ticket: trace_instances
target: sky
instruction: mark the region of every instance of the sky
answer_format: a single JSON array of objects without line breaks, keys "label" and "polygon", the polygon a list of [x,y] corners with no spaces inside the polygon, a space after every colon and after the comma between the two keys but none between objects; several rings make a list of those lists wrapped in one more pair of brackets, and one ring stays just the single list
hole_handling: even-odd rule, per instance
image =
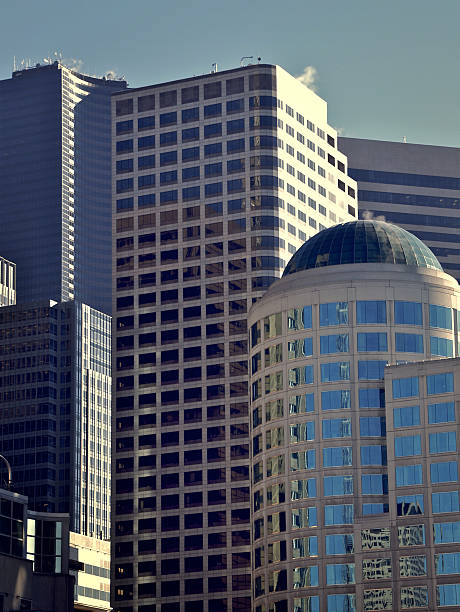
[{"label": "sky", "polygon": [[243,56],[261,57],[263,63],[279,64],[294,76],[302,75],[308,66],[309,84],[328,102],[329,122],[344,136],[439,145],[460,147],[460,0],[315,0],[233,0],[224,2],[220,0],[131,0],[127,3],[116,0],[24,0],[20,3],[3,0],[0,5],[0,79],[11,77],[14,56],[18,65],[24,59],[36,63],[57,52],[83,72],[98,75],[111,71],[126,78],[130,86],[142,86],[207,73],[215,62],[220,70],[238,67]]}]

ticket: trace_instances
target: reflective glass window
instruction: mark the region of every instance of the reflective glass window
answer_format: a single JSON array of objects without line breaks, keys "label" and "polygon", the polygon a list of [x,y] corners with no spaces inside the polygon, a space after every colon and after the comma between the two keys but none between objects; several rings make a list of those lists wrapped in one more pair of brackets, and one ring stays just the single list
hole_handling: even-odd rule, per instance
[{"label": "reflective glass window", "polygon": [[447,307],[435,305],[430,304],[429,308],[430,326],[445,329],[452,330],[452,309]]},{"label": "reflective glass window", "polygon": [[327,612],[356,612],[356,598],[355,594],[332,594],[327,596]]},{"label": "reflective glass window", "polygon": [[313,340],[310,336],[310,338],[296,339],[298,340],[288,341],[288,359],[295,359],[303,357],[312,356],[313,354]]},{"label": "reflective glass window", "polygon": [[295,368],[290,368],[288,371],[288,386],[291,388],[301,385],[308,384],[312,384],[314,381],[313,377],[314,375],[313,365],[306,366]]},{"label": "reflective glass window", "polygon": [[422,464],[416,464],[414,465],[406,465],[396,466],[395,471],[396,486],[401,487],[415,485],[419,485],[423,483]]},{"label": "reflective glass window", "polygon": [[440,585],[436,587],[437,593],[437,603],[439,607],[456,606],[460,605],[460,584],[446,584]]},{"label": "reflective glass window", "polygon": [[387,475],[383,474],[363,474],[361,477],[361,489],[363,495],[379,495],[388,493],[388,479]]},{"label": "reflective glass window", "polygon": [[346,446],[344,447],[329,447],[323,448],[323,467],[329,467],[352,466],[352,446]]},{"label": "reflective glass window", "polygon": [[383,332],[369,332],[365,333],[357,333],[357,344],[358,352],[371,352],[388,351],[387,334]]},{"label": "reflective glass window", "polygon": [[359,408],[379,408],[385,406],[385,390],[377,388],[359,388]]},{"label": "reflective glass window", "polygon": [[295,501],[302,499],[313,498],[317,496],[316,478],[307,478],[309,479],[297,480],[291,480],[291,500]]},{"label": "reflective glass window", "polygon": [[430,351],[431,355],[446,357],[453,357],[453,340],[447,338],[437,337],[430,336]]},{"label": "reflective glass window", "polygon": [[386,301],[356,301],[356,315],[358,324],[384,324],[387,322],[386,311]]},{"label": "reflective glass window", "polygon": [[315,408],[314,403],[314,393],[308,393],[308,394],[292,396],[289,397],[289,414],[299,414],[311,412],[314,412]]},{"label": "reflective glass window", "polygon": [[313,586],[318,586],[318,566],[310,566],[306,567],[301,567],[293,568],[293,574],[292,578],[293,588],[295,589]]},{"label": "reflective glass window", "polygon": [[363,590],[363,611],[386,610],[392,610],[392,601],[393,593],[392,589],[373,589],[369,590]]},{"label": "reflective glass window", "polygon": [[321,382],[332,382],[346,380],[350,379],[350,362],[333,362],[331,363],[325,363],[321,364]]},{"label": "reflective glass window", "polygon": [[328,496],[349,495],[353,494],[353,478],[350,474],[349,476],[325,476],[323,479],[323,492],[324,496]]},{"label": "reflective glass window", "polygon": [[314,449],[300,452],[290,453],[290,470],[293,471],[309,469],[315,469],[316,465],[316,453]]},{"label": "reflective glass window", "polygon": [[[293,612],[319,612],[319,595],[310,596],[297,598],[293,598]],[[260,612],[257,609],[256,607],[256,612]]]},{"label": "reflective glass window", "polygon": [[320,354],[331,354],[341,352],[349,352],[349,334],[334,334],[332,335],[324,336],[320,336]]},{"label": "reflective glass window", "polygon": [[426,557],[423,555],[417,555],[415,556],[404,556],[400,557],[399,561],[400,569],[400,576],[403,577],[420,576],[424,576],[427,574],[427,570]]},{"label": "reflective glass window", "polygon": [[425,545],[425,528],[423,524],[421,525],[406,525],[398,527],[398,542],[400,547],[414,546],[421,545]]},{"label": "reflective glass window", "polygon": [[306,422],[293,424],[289,425],[290,437],[290,443],[293,444],[305,441],[311,441],[315,439],[315,421]]},{"label": "reflective glass window", "polygon": [[430,454],[450,452],[456,452],[456,431],[449,431],[447,432],[438,432],[429,434],[429,450]]},{"label": "reflective glass window", "polygon": [[352,504],[341,504],[339,505],[326,505],[324,508],[324,525],[334,525],[353,524],[354,513]]},{"label": "reflective glass window", "polygon": [[269,347],[265,349],[265,367],[269,367],[278,363],[282,361],[282,344],[277,344]]},{"label": "reflective glass window", "polygon": [[400,598],[401,608],[423,608],[428,606],[428,587],[424,586],[417,587],[415,586],[407,586],[401,587],[400,594]]},{"label": "reflective glass window", "polygon": [[292,541],[292,557],[293,559],[309,557],[316,556],[318,555],[318,536],[309,536],[311,537],[293,538]]},{"label": "reflective glass window", "polygon": [[335,534],[331,535],[325,535],[326,554],[331,555],[352,554],[354,551],[354,541],[353,534]]},{"label": "reflective glass window", "polygon": [[430,466],[431,483],[456,482],[458,479],[458,466],[457,461],[451,461],[447,462],[442,462],[432,463]]},{"label": "reflective glass window", "polygon": [[418,494],[414,495],[409,495],[397,496],[397,516],[409,516],[414,515],[423,514],[424,510],[424,498],[422,494]]},{"label": "reflective glass window", "polygon": [[456,543],[460,543],[460,521],[455,522],[435,523],[433,527],[434,535],[434,544]]},{"label": "reflective glass window", "polygon": [[308,507],[306,508],[302,507],[292,509],[291,516],[291,523],[292,529],[314,527],[318,527],[317,514],[317,507]]},{"label": "reflective glass window", "polygon": [[320,327],[335,325],[348,325],[348,302],[334,302],[330,303],[320,304],[319,308],[320,322]]},{"label": "reflective glass window", "polygon": [[363,559],[362,564],[363,580],[379,580],[393,577],[392,576],[392,569],[391,558],[375,558],[371,559]]},{"label": "reflective glass window", "polygon": [[361,465],[387,465],[387,447],[384,445],[373,445],[369,446],[360,446]]},{"label": "reflective glass window", "polygon": [[330,564],[326,565],[326,585],[355,584],[355,566],[354,562],[349,564]]},{"label": "reflective glass window", "polygon": [[282,334],[282,313],[276,313],[264,318],[264,339],[269,339],[274,338]]},{"label": "reflective glass window", "polygon": [[351,437],[351,419],[322,419],[322,435],[323,439],[344,438]]},{"label": "reflective glass window", "polygon": [[454,390],[454,384],[453,373],[443,373],[431,375],[427,375],[426,379],[427,393],[428,395],[444,393],[453,392]]},{"label": "reflective glass window", "polygon": [[363,437],[386,437],[386,421],[385,417],[360,417],[360,435]]},{"label": "reflective glass window", "polygon": [[310,305],[302,308],[296,308],[288,310],[287,316],[288,322],[288,330],[312,329],[312,306]]},{"label": "reflective glass window", "polygon": [[422,304],[417,302],[395,301],[394,304],[394,312],[395,324],[410,325],[422,325],[423,321],[422,310]]},{"label": "reflective glass window", "polygon": [[387,363],[386,361],[376,360],[369,360],[365,361],[358,361],[358,380],[383,380],[384,376],[384,370]]},{"label": "reflective glass window", "polygon": [[401,352],[424,353],[423,336],[419,334],[403,333],[395,333],[395,337],[396,351]]},{"label": "reflective glass window", "polygon": [[333,410],[350,409],[351,403],[350,390],[336,390],[332,391],[325,391],[321,392],[321,407],[323,411],[329,410]]},{"label": "reflective glass window", "polygon": [[379,528],[361,529],[361,546],[362,550],[369,550],[390,549],[390,530],[387,526],[383,528]]},{"label": "reflective glass window", "polygon": [[421,455],[421,437],[420,433],[415,435],[401,436],[395,436],[394,442],[395,450],[395,456],[398,457],[414,456]]},{"label": "reflective glass window", "polygon": [[433,513],[454,512],[458,512],[460,508],[459,507],[459,490],[443,492],[432,493],[432,509]]},{"label": "reflective glass window", "polygon": [[409,377],[405,378],[393,379],[392,384],[393,394],[393,398],[397,399],[409,397],[414,397],[419,395],[418,377]]},{"label": "reflective glass window", "polygon": [[405,406],[403,407],[393,409],[393,420],[395,428],[405,427],[409,427],[417,425],[420,425],[420,406]]},{"label": "reflective glass window", "polygon": [[386,503],[362,503],[362,510],[363,516],[375,515],[379,514],[388,513],[389,511],[389,505]]}]

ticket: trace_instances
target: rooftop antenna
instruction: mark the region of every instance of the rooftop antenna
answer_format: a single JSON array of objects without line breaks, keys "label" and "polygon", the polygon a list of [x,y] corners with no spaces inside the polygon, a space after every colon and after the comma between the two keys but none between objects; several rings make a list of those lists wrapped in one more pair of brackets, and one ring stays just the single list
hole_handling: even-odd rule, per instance
[{"label": "rooftop antenna", "polygon": [[16,58],[14,55],[13,62],[13,72],[17,71],[16,70]]},{"label": "rooftop antenna", "polygon": [[407,137],[405,136],[403,136],[403,140],[402,141],[403,143],[407,143]]},{"label": "rooftop antenna", "polygon": [[260,64],[262,58],[260,56],[256,59],[258,60],[258,64]]},{"label": "rooftop antenna", "polygon": [[211,68],[211,73],[217,73],[218,71],[218,64],[216,63],[212,63]]},{"label": "rooftop antenna", "polygon": [[[244,60],[253,60],[254,58],[254,56],[243,56],[240,61],[240,67],[243,67],[244,65]],[[249,62],[245,65],[249,65],[252,63],[250,62]]]}]

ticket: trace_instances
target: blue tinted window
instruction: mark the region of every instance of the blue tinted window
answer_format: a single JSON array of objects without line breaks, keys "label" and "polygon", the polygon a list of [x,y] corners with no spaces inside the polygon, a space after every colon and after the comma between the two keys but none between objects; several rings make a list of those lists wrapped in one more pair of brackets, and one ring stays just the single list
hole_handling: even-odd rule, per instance
[{"label": "blue tinted window", "polygon": [[324,496],[329,496],[344,495],[353,494],[353,478],[350,474],[349,476],[325,476],[323,479],[323,492]]},{"label": "blue tinted window", "polygon": [[334,555],[349,554],[354,552],[354,543],[352,534],[335,534],[331,535],[325,535],[326,553],[328,555]]},{"label": "blue tinted window", "polygon": [[222,194],[223,190],[222,182],[217,182],[215,183],[206,184],[205,187],[205,197],[213,197],[218,196]]},{"label": "blue tinted window", "polygon": [[456,461],[449,461],[447,462],[432,463],[430,467],[431,483],[455,482],[458,480],[458,465]]},{"label": "blue tinted window", "polygon": [[160,185],[169,184],[167,183],[177,182],[177,170],[170,170],[172,171],[161,172],[160,175]]},{"label": "blue tinted window", "polygon": [[397,516],[407,516],[423,514],[424,510],[424,501],[423,494],[418,494],[414,495],[409,495],[397,496]]},{"label": "blue tinted window", "polygon": [[351,419],[324,419],[322,422],[322,435],[323,439],[342,438],[351,437]]},{"label": "blue tinted window", "polygon": [[449,452],[456,452],[456,431],[449,431],[445,432],[429,433],[429,450],[430,454]]},{"label": "blue tinted window", "polygon": [[359,408],[380,408],[385,406],[385,389],[367,388],[359,388]]},{"label": "blue tinted window", "polygon": [[[445,584],[437,586],[437,602],[440,607],[451,606],[455,606],[460,605],[460,584]],[[449,180],[455,180],[454,178]]]},{"label": "blue tinted window", "polygon": [[228,135],[244,131],[244,120],[242,117],[241,119],[231,120],[232,121],[227,121],[227,133]]},{"label": "blue tinted window", "polygon": [[334,335],[322,336],[320,338],[320,354],[331,354],[339,352],[349,352],[349,338],[348,334],[332,334]]},{"label": "blue tinted window", "polygon": [[244,110],[244,99],[239,99],[235,100],[227,101],[226,106],[226,111],[227,113],[238,112],[243,112]]},{"label": "blue tinted window", "polygon": [[389,505],[386,503],[363,503],[362,506],[362,510],[363,516],[374,515],[381,514],[389,512]]},{"label": "blue tinted window", "polygon": [[299,452],[291,453],[290,458],[290,467],[291,471],[294,471],[306,469],[315,469],[316,465],[316,454],[315,450],[308,450]]},{"label": "blue tinted window", "polygon": [[438,423],[451,422],[455,422],[455,409],[454,402],[447,402],[443,403],[437,403],[428,405],[428,419],[430,424]]},{"label": "blue tinted window", "polygon": [[189,161],[198,160],[200,157],[200,151],[199,147],[192,147],[190,148],[182,149],[182,161],[186,162]]},{"label": "blue tinted window", "polygon": [[453,357],[453,340],[445,338],[430,336],[430,351],[431,355],[446,357]]},{"label": "blue tinted window", "polygon": [[460,574],[460,552],[450,552],[448,553],[442,553],[435,555],[435,567],[436,575]]},{"label": "blue tinted window", "polygon": [[369,360],[365,361],[358,361],[358,380],[383,380],[384,376],[384,370],[387,362],[378,360]]},{"label": "blue tinted window", "polygon": [[178,132],[174,131],[172,132],[168,132],[160,134],[160,146],[169,146],[177,144],[177,133]]},{"label": "blue tinted window", "polygon": [[420,425],[420,410],[419,406],[405,406],[403,407],[394,409],[393,412],[394,428],[406,427],[410,427],[416,425]]},{"label": "blue tinted window", "polygon": [[133,209],[134,203],[134,198],[132,197],[127,198],[118,199],[117,202],[117,211],[128,210]]},{"label": "blue tinted window", "polygon": [[190,108],[182,110],[182,123],[185,123],[199,120],[199,107],[193,107],[195,108]]},{"label": "blue tinted window", "polygon": [[214,103],[216,104],[206,105],[204,107],[204,116],[205,118],[214,116],[218,116],[222,114],[222,104],[220,103]]},{"label": "blue tinted window", "polygon": [[421,455],[421,437],[418,433],[417,435],[401,436],[396,436],[394,440],[395,450],[395,456],[397,457],[414,456]]},{"label": "blue tinted window", "polygon": [[443,523],[434,523],[434,544],[455,543],[460,543],[460,522],[447,522]]},{"label": "blue tinted window", "polygon": [[356,596],[353,594],[333,594],[327,596],[327,608],[328,612],[356,612]]},{"label": "blue tinted window", "polygon": [[361,476],[361,487],[363,495],[379,495],[388,493],[388,476],[384,474],[365,474]]},{"label": "blue tinted window", "polygon": [[396,333],[395,336],[396,347],[396,351],[401,352],[424,353],[423,336],[418,334],[402,333]]},{"label": "blue tinted window", "polygon": [[[329,382],[345,380],[350,380],[350,362],[334,362],[330,363],[321,364],[321,382]],[[311,338],[307,340],[312,340]],[[312,348],[312,341],[311,346]]]},{"label": "blue tinted window", "polygon": [[151,168],[155,167],[155,155],[153,154],[151,155],[142,156],[138,157],[138,169],[141,170],[147,168]]},{"label": "blue tinted window", "polygon": [[276,149],[281,142],[276,136],[266,135],[259,135],[250,137],[250,150],[262,148],[271,149]]},{"label": "blue tinted window", "polygon": [[205,166],[205,177],[220,176],[222,175],[222,163],[220,162],[215,162],[217,163],[207,164]]},{"label": "blue tinted window", "polygon": [[121,179],[116,181],[116,193],[121,193],[127,191],[132,191],[134,183],[133,182],[133,178],[129,178],[125,179]]},{"label": "blue tinted window", "polygon": [[357,301],[356,304],[357,324],[374,324],[385,323],[387,322],[386,311],[386,301]]},{"label": "blue tinted window", "polygon": [[195,140],[199,140],[199,127],[192,127],[194,128],[190,128],[184,129],[182,131],[182,142],[192,141]]},{"label": "blue tinted window", "polygon": [[276,97],[269,96],[265,96],[253,96],[249,98],[249,105],[250,109],[255,108],[277,108],[277,101]]},{"label": "blue tinted window", "polygon": [[240,198],[241,199],[233,199],[228,201],[227,208],[228,214],[240,213],[240,212],[245,210],[246,208],[246,204],[245,200]]},{"label": "blue tinted window", "polygon": [[322,410],[335,410],[346,409],[350,408],[350,390],[335,390],[333,391],[327,391],[321,392],[321,404]]},{"label": "blue tinted window", "polygon": [[178,200],[178,191],[176,190],[171,190],[169,191],[161,192],[160,195],[160,204],[166,203],[175,202]]},{"label": "blue tinted window", "polygon": [[395,379],[392,381],[393,397],[395,399],[410,397],[415,397],[419,395],[418,377],[409,377],[405,378]]},{"label": "blue tinted window", "polygon": [[288,330],[311,329],[312,327],[312,306],[311,305],[298,308],[294,309],[288,312]]},{"label": "blue tinted window", "polygon": [[131,158],[127,159],[117,160],[116,165],[116,173],[118,174],[124,172],[128,172],[133,171],[133,160],[134,159]]},{"label": "blue tinted window", "polygon": [[149,135],[151,136],[146,136],[138,138],[138,150],[141,150],[155,147],[155,136],[153,135]]},{"label": "blue tinted window", "polygon": [[319,310],[320,318],[320,326],[343,325],[348,325],[348,302],[335,302],[331,303],[320,304]]},{"label": "blue tinted window", "polygon": [[387,334],[383,332],[371,332],[367,333],[357,333],[357,344],[359,352],[371,352],[386,351],[388,350],[387,341]]},{"label": "blue tinted window", "polygon": [[251,130],[256,129],[276,129],[277,125],[277,120],[276,116],[264,115],[258,115],[256,116],[251,116],[249,122],[250,128]]},{"label": "blue tinted window", "polygon": [[231,193],[243,191],[245,188],[245,179],[243,178],[237,178],[239,179],[227,180],[227,193]]},{"label": "blue tinted window", "polygon": [[161,127],[169,125],[176,124],[177,122],[177,113],[178,112],[174,111],[172,112],[164,113],[160,114],[160,125]]},{"label": "blue tinted window", "polygon": [[364,437],[386,437],[386,421],[385,417],[360,417],[360,435]]},{"label": "blue tinted window", "polygon": [[245,166],[244,159],[233,159],[235,160],[231,160],[227,161],[227,173],[230,173],[241,172],[245,170]]},{"label": "blue tinted window", "polygon": [[192,186],[194,187],[183,188],[182,191],[182,196],[183,200],[195,200],[200,198],[200,186]]},{"label": "blue tinted window", "polygon": [[370,446],[360,446],[361,465],[387,465],[387,447],[384,445],[374,445]]},{"label": "blue tinted window", "polygon": [[222,153],[222,143],[218,142],[218,143],[209,144],[204,146],[204,152],[205,156],[221,155]]},{"label": "blue tinted window", "polygon": [[200,178],[200,169],[199,165],[194,167],[182,168],[182,180],[185,181],[192,180],[196,180]]},{"label": "blue tinted window", "polygon": [[245,142],[244,138],[240,138],[242,139],[231,140],[227,142],[227,152],[228,154],[245,151]]},{"label": "blue tinted window", "polygon": [[333,505],[325,506],[324,510],[325,516],[325,525],[333,525],[352,524],[354,515],[353,510],[353,504],[343,504],[341,505]]},{"label": "blue tinted window", "polygon": [[350,169],[350,174],[355,180],[374,183],[375,182],[388,184],[414,186],[439,188],[460,190],[460,179],[452,177],[418,174],[416,174],[358,169]]},{"label": "blue tinted window", "polygon": [[288,387],[295,387],[302,384],[312,384],[314,381],[314,374],[313,365],[308,365],[308,366],[293,368],[289,369],[288,374]]},{"label": "blue tinted window", "polygon": [[457,489],[456,491],[440,492],[436,493],[432,493],[432,508],[433,514],[438,513],[457,512],[460,510],[459,503],[459,493]]},{"label": "blue tinted window", "polygon": [[131,120],[127,120],[125,121],[117,122],[116,127],[116,134],[118,135],[126,133],[132,132],[133,128],[133,121]]},{"label": "blue tinted window", "polygon": [[222,135],[222,126],[221,122],[216,124],[210,124],[205,126],[204,129],[204,138],[211,138],[218,137]]},{"label": "blue tinted window", "polygon": [[429,305],[430,321],[430,326],[445,329],[452,330],[452,309],[446,307],[434,305]]},{"label": "blue tinted window", "polygon": [[395,470],[396,486],[401,487],[413,485],[419,485],[423,483],[422,468],[421,464],[417,464],[415,465],[408,465],[396,466]]},{"label": "blue tinted window", "polygon": [[156,194],[152,193],[151,194],[147,194],[139,196],[138,199],[138,207],[153,206],[155,205],[155,195]]},{"label": "blue tinted window", "polygon": [[[155,185],[155,176],[154,174],[151,174],[147,175],[142,175],[138,177],[138,188],[140,189],[148,187],[151,187]],[[176,180],[177,178],[177,172],[176,174]]]},{"label": "blue tinted window", "polygon": [[150,129],[155,127],[155,117],[153,116],[146,116],[148,117],[143,117],[138,119],[138,131],[141,131],[146,129]]},{"label": "blue tinted window", "polygon": [[353,584],[355,583],[354,564],[336,564],[332,565],[326,565],[326,584],[330,585]]},{"label": "blue tinted window", "polygon": [[329,447],[323,448],[323,467],[328,467],[351,466],[352,464],[352,446],[347,446],[345,447]]},{"label": "blue tinted window", "polygon": [[160,154],[160,166],[168,165],[177,163],[177,151],[169,151]]},{"label": "blue tinted window", "polygon": [[417,302],[394,301],[394,306],[395,324],[414,325],[422,325],[423,321],[422,312],[422,304]]},{"label": "blue tinted window", "polygon": [[116,151],[118,154],[123,153],[132,152],[133,150],[133,140],[131,139],[127,139],[129,140],[117,141],[116,146]]},{"label": "blue tinted window", "polygon": [[454,390],[454,386],[453,373],[440,373],[442,374],[427,375],[426,379],[427,389],[427,393],[428,395],[444,393],[453,392]]}]

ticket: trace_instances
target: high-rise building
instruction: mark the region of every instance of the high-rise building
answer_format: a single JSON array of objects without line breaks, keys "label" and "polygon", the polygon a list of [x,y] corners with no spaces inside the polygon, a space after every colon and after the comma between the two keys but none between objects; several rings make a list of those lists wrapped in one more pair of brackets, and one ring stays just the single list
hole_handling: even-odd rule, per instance
[{"label": "high-rise building", "polygon": [[104,312],[110,313],[111,303],[111,154],[110,97],[113,92],[127,87],[124,81],[92,77],[75,72],[57,63],[14,72],[12,78],[0,81],[0,209],[2,217],[0,240],[2,255],[15,262],[18,270],[17,303],[52,299],[56,301],[78,300]]},{"label": "high-rise building", "polygon": [[69,512],[71,530],[87,535],[108,538],[110,530],[111,337],[111,317],[75,301],[59,303],[44,301],[24,305],[6,306],[0,309],[0,451],[9,461],[13,468],[14,484],[17,490],[28,496],[30,509],[43,512]]},{"label": "high-rise building", "polygon": [[113,96],[114,285],[116,398],[114,410],[113,513],[113,607],[118,612],[217,612],[250,610],[250,490],[247,367],[247,313],[252,303],[280,276],[288,258],[309,237],[326,226],[356,218],[355,182],[346,175],[346,157],[337,150],[337,132],[327,124],[327,103],[279,67],[263,64],[120,92]]},{"label": "high-rise building", "polygon": [[434,255],[421,241],[404,230],[388,223],[370,220],[347,223],[327,229],[310,239],[290,260],[283,275],[253,307],[248,318],[250,332],[253,537],[253,611],[296,612],[404,610],[410,608],[434,610],[460,605],[460,585],[458,577],[460,558],[460,516],[458,475],[459,449],[457,440],[460,417],[460,360],[458,356],[460,308],[460,291],[456,279],[445,273]]},{"label": "high-rise building", "polygon": [[460,237],[458,231],[460,225],[460,148],[454,148],[340,137],[339,148],[348,157],[349,173],[358,183],[359,212],[362,218],[377,217],[398,225],[408,230],[427,244],[440,261],[445,271],[460,281]]}]

